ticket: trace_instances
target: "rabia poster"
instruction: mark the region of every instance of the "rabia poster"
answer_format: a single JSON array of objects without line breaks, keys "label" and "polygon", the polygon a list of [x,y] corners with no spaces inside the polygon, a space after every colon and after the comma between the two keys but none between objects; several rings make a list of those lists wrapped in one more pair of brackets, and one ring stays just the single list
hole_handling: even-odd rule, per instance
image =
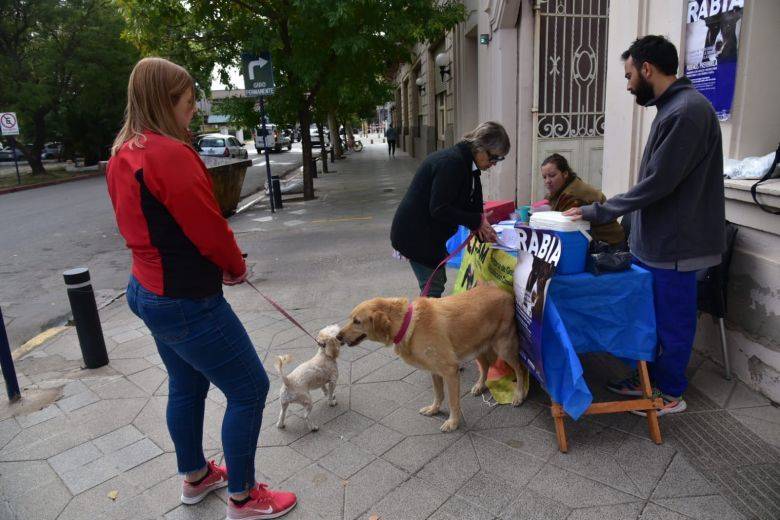
[{"label": "rabia poster", "polygon": [[562,250],[560,239],[552,233],[519,226],[517,232],[520,238],[514,277],[516,320],[521,343],[520,356],[530,371],[543,387],[546,387],[543,365],[542,338],[542,323],[547,289],[561,256]]},{"label": "rabia poster", "polygon": [[685,64],[685,74],[693,84],[712,104],[720,120],[729,120],[734,93],[739,43],[745,0],[688,0]]}]

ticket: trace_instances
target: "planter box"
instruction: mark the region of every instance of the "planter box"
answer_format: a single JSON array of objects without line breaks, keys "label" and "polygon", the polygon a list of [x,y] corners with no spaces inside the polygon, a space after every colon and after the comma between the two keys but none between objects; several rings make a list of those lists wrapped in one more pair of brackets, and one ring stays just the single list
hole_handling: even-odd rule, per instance
[{"label": "planter box", "polygon": [[212,157],[204,156],[202,158],[207,168],[213,184],[213,189],[215,197],[219,205],[223,215],[227,217],[235,213],[239,200],[247,168],[252,165],[252,161],[247,159],[225,159],[217,157]]}]

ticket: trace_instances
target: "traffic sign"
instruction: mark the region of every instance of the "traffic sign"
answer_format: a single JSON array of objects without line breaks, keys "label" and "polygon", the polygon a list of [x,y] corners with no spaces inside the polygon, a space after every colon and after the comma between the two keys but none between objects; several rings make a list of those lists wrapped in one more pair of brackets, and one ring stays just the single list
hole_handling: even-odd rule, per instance
[{"label": "traffic sign", "polygon": [[11,112],[2,112],[0,115],[0,129],[3,136],[14,136],[19,135],[19,127],[17,118],[15,113]]},{"label": "traffic sign", "polygon": [[246,93],[247,96],[266,96],[273,95],[275,91],[275,87],[273,75],[273,69],[269,52],[263,52],[258,54],[246,53],[242,53],[241,57],[242,61],[242,73],[244,77]]}]

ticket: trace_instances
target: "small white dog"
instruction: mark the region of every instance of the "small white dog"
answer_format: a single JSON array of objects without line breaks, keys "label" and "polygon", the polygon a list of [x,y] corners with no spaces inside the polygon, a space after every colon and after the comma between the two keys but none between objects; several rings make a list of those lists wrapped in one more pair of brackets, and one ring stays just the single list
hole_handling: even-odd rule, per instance
[{"label": "small white dog", "polygon": [[309,392],[313,389],[321,388],[328,400],[330,406],[337,406],[334,394],[338,378],[337,358],[339,354],[341,343],[337,338],[340,329],[338,325],[331,325],[321,330],[317,336],[318,350],[314,357],[298,366],[290,374],[285,375],[283,368],[293,357],[289,355],[277,356],[276,367],[283,384],[280,390],[281,409],[277,425],[280,429],[285,427],[285,418],[288,406],[292,403],[297,403],[305,408],[305,419],[311,431],[318,431],[318,426],[312,423],[309,418],[313,405],[312,397]]}]

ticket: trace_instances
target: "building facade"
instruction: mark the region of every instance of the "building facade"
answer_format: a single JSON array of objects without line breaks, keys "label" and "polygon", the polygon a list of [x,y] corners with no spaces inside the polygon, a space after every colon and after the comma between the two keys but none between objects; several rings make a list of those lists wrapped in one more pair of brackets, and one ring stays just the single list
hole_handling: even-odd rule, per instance
[{"label": "building facade", "polygon": [[[586,182],[601,188],[608,197],[623,192],[635,182],[640,159],[656,109],[639,107],[627,91],[620,54],[637,38],[647,34],[664,34],[679,49],[681,68],[685,58],[688,0],[463,0],[470,16],[439,41],[416,47],[414,62],[400,66],[396,73],[396,93],[390,117],[401,131],[400,148],[420,159],[437,149],[450,146],[480,121],[495,120],[506,126],[513,147],[507,159],[482,176],[487,199],[514,199],[519,205],[545,196],[539,172],[540,162],[552,152],[562,153]],[[725,192],[727,219],[739,227],[731,266],[726,334],[734,375],[780,403],[780,217],[761,210],[753,201],[750,192],[751,181],[726,180]],[[780,24],[780,2],[769,0],[722,0],[716,4],[744,7],[738,31],[739,44],[735,87],[730,119],[721,122],[725,157],[735,159],[764,155],[776,149],[780,138],[780,105],[773,96],[780,79],[780,57],[773,38],[774,28]],[[701,315],[695,348],[722,366],[719,326],[707,315]],[[764,205],[780,209],[780,179],[767,182],[757,191]]]}]

